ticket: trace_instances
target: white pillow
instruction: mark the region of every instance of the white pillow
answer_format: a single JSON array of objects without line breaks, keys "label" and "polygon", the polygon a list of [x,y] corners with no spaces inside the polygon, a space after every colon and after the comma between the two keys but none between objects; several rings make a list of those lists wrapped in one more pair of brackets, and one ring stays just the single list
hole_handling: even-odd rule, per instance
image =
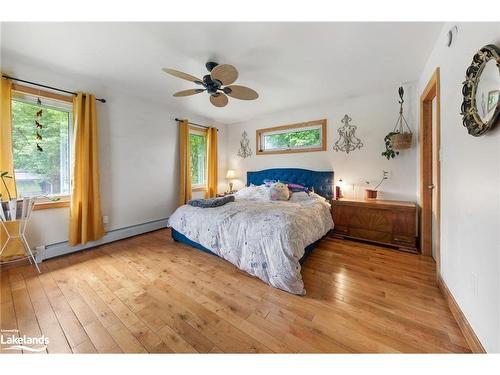
[{"label": "white pillow", "polygon": [[236,199],[257,200],[269,200],[269,189],[262,185],[258,186],[252,185],[251,186],[245,187],[241,189],[236,193],[234,194]]}]

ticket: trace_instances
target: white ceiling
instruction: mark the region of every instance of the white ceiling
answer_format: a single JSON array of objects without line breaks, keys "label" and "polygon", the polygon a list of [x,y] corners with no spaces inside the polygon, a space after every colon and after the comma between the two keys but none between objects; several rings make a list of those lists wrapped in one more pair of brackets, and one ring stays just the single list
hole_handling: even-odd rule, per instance
[{"label": "white ceiling", "polygon": [[[259,116],[321,101],[361,95],[381,89],[391,89],[403,82],[417,80],[442,26],[442,23],[3,23],[2,36],[2,53],[18,57],[52,69],[92,77],[110,87],[119,86],[149,98],[153,96],[172,107],[179,106],[199,115],[224,123],[240,122]],[[195,84],[167,75],[161,71],[161,67],[170,67],[200,77],[207,73],[204,64],[208,60],[235,65],[240,73],[237,83],[254,89],[261,95],[257,101],[242,101],[230,98],[228,106],[221,108],[212,107],[205,93],[183,98],[172,98],[173,93],[184,89],[195,88]]]}]

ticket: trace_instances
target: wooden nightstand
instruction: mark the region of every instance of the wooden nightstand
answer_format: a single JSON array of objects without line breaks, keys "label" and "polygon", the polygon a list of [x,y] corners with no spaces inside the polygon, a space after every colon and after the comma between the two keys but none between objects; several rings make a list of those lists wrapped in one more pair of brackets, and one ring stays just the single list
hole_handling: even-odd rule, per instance
[{"label": "wooden nightstand", "polygon": [[332,232],[333,236],[344,238],[348,238],[362,240],[397,247],[401,250],[413,252],[418,252],[417,242],[418,238],[418,226],[417,205],[413,202],[408,202],[384,200],[367,200],[341,199],[332,201],[332,216],[335,226]]}]

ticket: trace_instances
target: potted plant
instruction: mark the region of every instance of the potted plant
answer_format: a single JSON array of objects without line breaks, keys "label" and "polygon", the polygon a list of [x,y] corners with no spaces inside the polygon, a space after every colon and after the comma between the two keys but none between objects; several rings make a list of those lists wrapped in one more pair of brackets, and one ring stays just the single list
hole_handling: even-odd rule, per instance
[{"label": "potted plant", "polygon": [[[373,200],[377,199],[378,193],[378,189],[382,184],[384,181],[388,179],[388,172],[383,170],[382,178],[374,188],[367,188],[366,191],[366,199],[369,200]],[[366,185],[370,185],[370,181],[366,181]]]},{"label": "potted plant", "polygon": [[385,157],[389,160],[392,158],[395,158],[396,155],[399,155],[399,151],[395,151],[393,147],[393,139],[392,141],[393,136],[399,134],[399,133],[395,131],[391,131],[384,137],[384,141],[386,149],[385,151],[380,154]]},{"label": "potted plant", "polygon": [[411,148],[412,140],[412,133],[410,128],[404,116],[403,111],[404,95],[404,91],[403,87],[399,87],[398,91],[400,98],[399,104],[400,104],[399,116],[395,127],[391,136],[390,136],[392,148],[395,150],[402,150]]}]

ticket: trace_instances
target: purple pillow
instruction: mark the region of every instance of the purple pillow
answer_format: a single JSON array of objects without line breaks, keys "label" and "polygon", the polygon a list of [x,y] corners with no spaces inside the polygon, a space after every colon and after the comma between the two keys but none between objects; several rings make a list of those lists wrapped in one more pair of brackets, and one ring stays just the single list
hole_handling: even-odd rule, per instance
[{"label": "purple pillow", "polygon": [[309,189],[306,187],[302,185],[293,183],[287,183],[288,187],[291,192],[309,192]]}]

